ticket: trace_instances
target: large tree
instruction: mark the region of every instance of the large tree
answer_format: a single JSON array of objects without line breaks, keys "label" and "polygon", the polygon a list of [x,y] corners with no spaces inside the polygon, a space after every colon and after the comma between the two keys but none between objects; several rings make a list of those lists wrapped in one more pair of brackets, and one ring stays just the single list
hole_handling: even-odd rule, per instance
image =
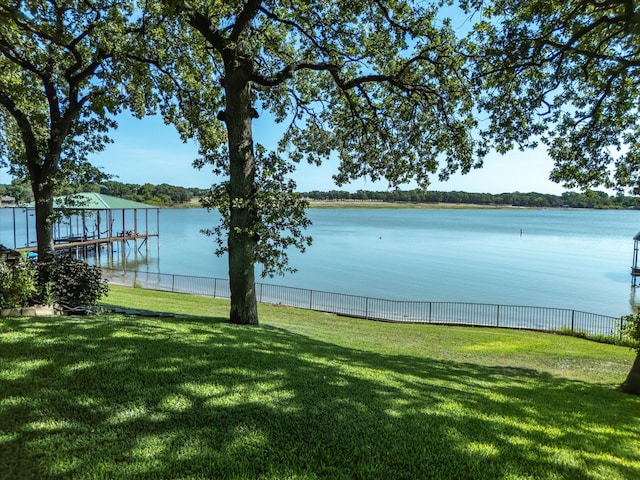
[{"label": "large tree", "polygon": [[134,8],[127,0],[16,0],[12,1],[2,0],[0,4],[0,111],[4,131],[0,136],[0,161],[7,163],[15,176],[29,179],[34,194],[36,226],[39,259],[47,259],[54,255],[52,228],[53,196],[60,186],[74,181],[89,183],[101,178],[101,172],[90,165],[86,158],[89,153],[101,150],[108,140],[104,134],[115,125],[112,118],[122,109],[130,70],[123,69],[120,63],[128,32],[136,32],[128,25]]},{"label": "large tree", "polygon": [[[432,173],[444,177],[461,168],[464,172],[480,164],[486,146],[474,139],[473,85],[469,80],[465,56],[450,23],[438,12],[437,2],[361,0],[285,1],[236,0],[227,2],[166,0],[160,15],[175,21],[165,25],[169,32],[145,39],[152,51],[176,62],[173,68],[159,58],[156,64],[176,82],[178,103],[164,112],[186,135],[197,135],[202,153],[200,164],[212,163],[217,172],[227,175],[227,180],[215,187],[206,205],[220,208],[228,239],[220,248],[228,252],[231,293],[231,322],[257,324],[254,262],[283,270],[282,249],[292,245],[302,248],[307,244],[302,232],[305,222],[303,206],[293,195],[291,182],[284,182],[297,161],[319,163],[333,155],[340,160],[335,179],[339,185],[360,177],[386,181],[392,187],[412,181],[425,188]],[[283,126],[279,146],[274,152],[254,143],[253,120],[259,115],[268,115]]]},{"label": "large tree", "polygon": [[473,54],[478,60],[476,73],[484,91],[481,107],[491,113],[488,129],[501,138],[505,150],[513,143],[526,147],[542,140],[556,164],[550,178],[569,187],[590,190],[601,186],[640,193],[640,2],[629,0],[570,0],[565,2],[501,0],[490,2],[471,0],[466,7],[483,13],[476,23]]},{"label": "large tree", "polygon": [[[477,22],[473,54],[481,58],[476,74],[483,87],[482,107],[493,114],[487,128],[502,137],[506,149],[514,142],[524,146],[539,141],[544,142],[556,164],[550,178],[569,187],[577,187],[587,190],[602,186],[640,194],[640,2],[633,0],[570,0],[561,2],[504,0],[496,0],[491,3],[472,0],[467,6],[473,9],[482,8],[483,18]],[[630,393],[640,393],[640,350],[628,377],[620,389]]]}]

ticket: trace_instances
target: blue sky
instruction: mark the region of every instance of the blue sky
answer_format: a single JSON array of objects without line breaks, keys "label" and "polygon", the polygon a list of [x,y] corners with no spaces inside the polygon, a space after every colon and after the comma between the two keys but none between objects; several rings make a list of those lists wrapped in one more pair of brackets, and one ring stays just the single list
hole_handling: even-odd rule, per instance
[{"label": "blue sky", "polygon": [[[166,183],[179,186],[207,188],[217,179],[208,169],[198,170],[192,167],[192,162],[197,156],[197,149],[193,143],[183,143],[172,126],[166,126],[159,117],[149,117],[139,120],[124,113],[118,120],[119,128],[110,135],[115,142],[108,145],[105,151],[91,157],[94,165],[102,167],[106,173],[117,175],[116,180],[124,183],[151,184]],[[523,152],[515,151],[503,156],[494,153],[486,159],[485,166],[466,175],[456,174],[448,182],[440,183],[435,178],[430,189],[443,191],[460,190],[472,192],[498,193],[520,191],[559,194],[566,190],[548,179],[553,163],[542,149]],[[294,176],[300,191],[337,189],[331,177],[338,167],[334,160],[319,167],[301,164]],[[278,128],[270,125],[266,119],[259,119],[254,125],[255,140],[268,146],[277,142]],[[341,188],[351,191],[360,189],[371,190],[387,190],[387,185],[383,182],[374,183],[363,179]],[[0,183],[9,183],[8,177],[0,172]],[[405,188],[414,188],[411,184]]]},{"label": "blue sky", "polygon": [[[102,152],[91,157],[93,164],[116,176],[115,180],[125,183],[143,184],[148,183],[156,184],[165,183],[178,186],[207,188],[218,179],[207,169],[198,170],[192,167],[192,162],[197,156],[196,146],[192,143],[183,143],[172,126],[166,126],[159,117],[149,117],[139,120],[126,113],[118,118],[119,128],[111,133],[112,143]],[[430,189],[444,191],[460,190],[469,192],[492,193],[515,192],[534,192],[560,194],[565,190],[562,186],[550,181],[548,176],[554,164],[542,148],[525,152],[513,151],[506,155],[491,154],[485,161],[484,167],[464,175],[456,174],[447,182],[441,183],[434,178]],[[294,176],[300,191],[337,189],[331,177],[337,170],[337,162],[329,161],[320,167],[300,164]],[[277,141],[279,127],[268,124],[268,120],[260,118],[254,124],[255,141],[271,147]],[[383,182],[374,183],[369,180],[362,179],[340,188],[351,191],[362,190],[387,190],[387,184]],[[0,173],[0,183],[9,184],[11,179],[3,169]],[[415,187],[407,184],[406,189]]]}]

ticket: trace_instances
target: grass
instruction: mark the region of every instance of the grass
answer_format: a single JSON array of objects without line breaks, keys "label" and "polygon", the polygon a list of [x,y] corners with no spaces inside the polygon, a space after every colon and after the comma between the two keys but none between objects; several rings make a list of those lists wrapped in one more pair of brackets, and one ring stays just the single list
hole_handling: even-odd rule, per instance
[{"label": "grass", "polygon": [[640,478],[640,399],[615,391],[631,364],[634,354],[627,348],[599,344],[578,338],[518,331],[378,323],[261,305],[261,327],[239,327],[226,323],[228,303],[205,298],[113,287],[107,300],[110,304],[184,314],[189,318],[151,318],[107,313],[90,317],[0,319],[0,479],[45,478],[167,478],[301,479],[330,478],[619,479]]}]

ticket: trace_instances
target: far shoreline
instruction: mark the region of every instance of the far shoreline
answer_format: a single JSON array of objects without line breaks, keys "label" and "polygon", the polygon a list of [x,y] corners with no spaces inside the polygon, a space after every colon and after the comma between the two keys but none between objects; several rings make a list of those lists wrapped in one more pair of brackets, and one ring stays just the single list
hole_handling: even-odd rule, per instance
[{"label": "far shoreline", "polygon": [[531,207],[507,205],[499,205],[495,204],[491,205],[481,204],[453,203],[435,203],[391,202],[368,200],[308,200],[310,209],[432,209],[436,210],[455,209],[476,209],[480,210],[495,209],[569,209],[564,207]]},{"label": "far shoreline", "polygon": [[[608,207],[609,208],[558,206],[524,206],[518,205],[496,204],[462,203],[434,202],[419,202],[399,201],[393,202],[376,200],[344,199],[321,200],[306,198],[309,204],[308,209],[391,209],[438,210],[559,210],[636,210],[636,208]],[[203,208],[198,197],[194,197],[190,201],[185,203],[165,206],[160,206],[157,208]]]}]

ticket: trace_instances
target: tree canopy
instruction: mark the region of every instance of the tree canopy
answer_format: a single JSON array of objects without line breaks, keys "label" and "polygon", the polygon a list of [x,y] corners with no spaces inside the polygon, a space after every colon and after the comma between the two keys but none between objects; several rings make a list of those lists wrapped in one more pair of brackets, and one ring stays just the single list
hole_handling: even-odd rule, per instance
[{"label": "tree canopy", "polygon": [[472,1],[465,5],[472,10],[480,9],[483,18],[476,25],[473,52],[480,60],[476,73],[483,84],[481,107],[491,112],[490,130],[499,134],[505,149],[513,144],[526,145],[542,140],[556,164],[550,178],[566,186],[590,189],[601,187],[626,189],[637,195],[640,191],[640,6],[637,1],[571,0],[563,2],[495,0],[489,3]]},{"label": "tree canopy", "polygon": [[52,198],[64,185],[97,181],[105,176],[87,161],[88,154],[102,150],[108,141],[106,133],[116,125],[112,118],[122,110],[130,83],[132,68],[124,68],[121,60],[127,44],[127,36],[136,32],[132,27],[133,3],[119,0],[72,1],[58,2],[53,0],[0,1],[0,122],[2,129],[0,136],[0,162],[10,167],[10,172],[17,177],[29,179],[36,202],[36,225],[39,255],[43,258],[53,256],[53,242],[51,232]]}]

